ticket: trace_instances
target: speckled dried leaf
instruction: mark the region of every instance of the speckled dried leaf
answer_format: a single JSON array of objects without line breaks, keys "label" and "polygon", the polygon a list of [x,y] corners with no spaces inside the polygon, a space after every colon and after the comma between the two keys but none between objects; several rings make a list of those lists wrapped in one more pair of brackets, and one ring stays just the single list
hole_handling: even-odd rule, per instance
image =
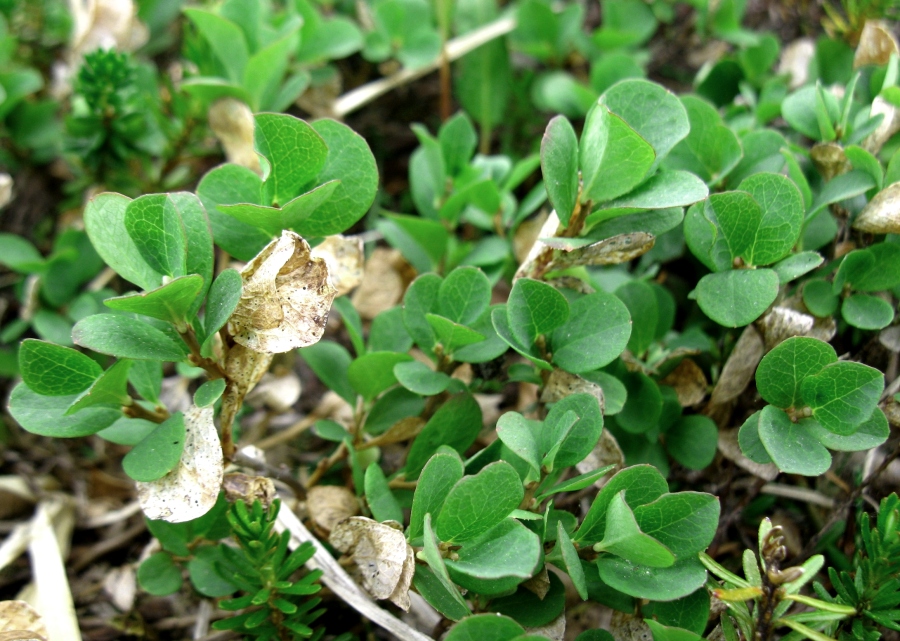
[{"label": "speckled dried leaf", "polygon": [[572,394],[584,393],[596,397],[602,412],[605,408],[605,402],[602,388],[597,384],[586,380],[578,376],[557,368],[550,375],[542,391],[540,399],[542,403],[554,403]]},{"label": "speckled dried leaf", "polygon": [[192,407],[184,413],[186,431],[184,449],[179,463],[172,471],[156,481],[137,483],[138,499],[147,518],[175,523],[192,520],[206,514],[214,505],[222,485],[224,471],[222,446],[213,419],[213,407],[202,408]]},{"label": "speckled dried leaf", "polygon": [[26,602],[21,600],[10,600],[0,602],[0,638],[4,641],[30,641],[34,639],[40,641],[46,641],[48,634],[40,614],[30,605]]},{"label": "speckled dried leaf", "polygon": [[243,288],[240,301],[228,323],[229,331],[237,343],[256,351],[270,353],[281,353],[314,344],[321,338],[336,291],[329,281],[327,264],[322,258],[312,258],[308,243],[296,233],[284,230],[281,237],[271,242],[242,270]]},{"label": "speckled dried leaf", "polygon": [[718,381],[711,395],[710,404],[715,405],[726,403],[740,395],[752,379],[758,364],[765,352],[765,346],[762,335],[752,325],[746,327],[742,333],[724,366]]},{"label": "speckled dried leaf", "polygon": [[576,266],[594,266],[622,264],[642,255],[651,249],[655,243],[655,237],[651,234],[644,232],[635,232],[626,234],[620,234],[583,247],[573,248],[566,244],[556,242],[550,239],[542,241],[548,246],[562,251],[551,260],[547,267],[547,271],[554,271]]},{"label": "speckled dried leaf", "polygon": [[333,235],[327,237],[324,241],[312,249],[311,255],[325,260],[328,265],[329,277],[337,292],[337,296],[343,296],[359,286],[363,278],[364,253],[362,239],[358,237],[347,237],[340,235]]},{"label": "speckled dried leaf", "polygon": [[616,641],[652,641],[653,637],[649,627],[642,619],[629,613],[624,613],[617,610],[613,612],[609,627],[609,631]]},{"label": "speckled dried leaf", "polygon": [[273,354],[256,351],[239,344],[235,344],[229,349],[225,363],[225,369],[228,379],[233,382],[241,394],[245,394],[254,388],[266,373],[273,359]]},{"label": "speckled dried leaf", "polygon": [[659,382],[672,386],[675,390],[681,407],[690,407],[702,402],[706,395],[708,386],[708,382],[702,369],[691,359],[685,358],[664,378]]},{"label": "speckled dried leaf", "polygon": [[366,261],[362,281],[352,295],[352,303],[362,318],[370,320],[380,313],[397,305],[403,296],[407,285],[415,278],[415,271],[397,250],[379,247],[375,249]]},{"label": "speckled dried leaf", "polygon": [[402,607],[404,602],[408,608],[408,594],[398,594],[398,590],[408,592],[408,580],[415,563],[415,559],[402,531],[365,517],[353,516],[338,523],[331,532],[330,541],[335,548],[350,555],[356,565],[357,571],[366,590],[376,599],[390,599]]},{"label": "speckled dried leaf", "polygon": [[307,507],[310,517],[318,528],[325,532],[330,532],[336,524],[345,519],[358,514],[359,510],[359,502],[354,493],[344,486],[316,485],[309,489],[307,497]]},{"label": "speckled dried leaf", "polygon": [[872,198],[855,219],[852,226],[858,230],[875,234],[895,234],[900,233],[900,181],[886,187]]},{"label": "speckled dried leaf", "polygon": [[767,352],[788,338],[807,335],[813,330],[815,323],[815,318],[811,315],[783,306],[773,308],[755,323],[757,328],[762,334]]},{"label": "speckled dried leaf", "polygon": [[847,158],[841,145],[831,142],[815,144],[810,151],[810,156],[816,168],[827,182],[836,176],[846,173],[852,169],[852,165]]},{"label": "speckled dried leaf", "polygon": [[251,505],[255,500],[259,500],[263,507],[268,507],[277,496],[275,486],[271,479],[261,476],[253,476],[241,473],[229,473],[224,476],[222,485],[226,499],[230,502],[242,501]]},{"label": "speckled dried leaf", "polygon": [[854,57],[853,64],[854,68],[870,65],[885,65],[889,62],[891,55],[900,53],[897,41],[890,29],[884,22],[877,20],[867,20],[862,31]]}]

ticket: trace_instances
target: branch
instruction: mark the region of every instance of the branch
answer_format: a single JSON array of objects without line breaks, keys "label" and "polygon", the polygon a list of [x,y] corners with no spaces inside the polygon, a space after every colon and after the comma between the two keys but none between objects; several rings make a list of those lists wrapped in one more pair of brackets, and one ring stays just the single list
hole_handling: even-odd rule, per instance
[{"label": "branch", "polygon": [[[424,67],[413,69],[404,69],[384,78],[368,83],[350,91],[339,97],[332,106],[332,115],[336,118],[341,119],[390,91],[420,78],[438,69],[446,57],[442,55]],[[516,20],[511,17],[504,17],[447,42],[445,50],[447,63],[456,60],[485,44],[509,33],[516,27]]]},{"label": "branch", "polygon": [[278,514],[275,528],[280,532],[286,530],[292,535],[288,547],[294,549],[307,540],[315,546],[316,553],[306,565],[312,569],[319,569],[323,571],[322,582],[343,600],[363,616],[378,625],[401,641],[435,641],[431,638],[419,632],[377,605],[353,580],[317,539],[307,529],[290,509],[283,505]]}]

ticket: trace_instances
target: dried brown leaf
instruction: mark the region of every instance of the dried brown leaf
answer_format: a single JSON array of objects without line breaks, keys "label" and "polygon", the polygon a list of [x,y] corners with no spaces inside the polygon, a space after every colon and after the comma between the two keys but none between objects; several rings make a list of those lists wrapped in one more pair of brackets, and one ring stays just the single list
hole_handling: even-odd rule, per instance
[{"label": "dried brown leaf", "polygon": [[594,482],[594,486],[601,488],[610,477],[625,466],[625,457],[613,434],[607,429],[603,429],[598,443],[587,457],[577,464],[576,468],[580,474],[585,474],[609,465],[615,466],[608,474]]},{"label": "dried brown leaf", "polygon": [[652,641],[653,637],[649,627],[642,618],[636,616],[630,613],[625,613],[615,610],[612,615],[609,630],[616,641]]},{"label": "dried brown leaf", "polygon": [[325,260],[328,265],[329,277],[336,290],[338,296],[343,296],[359,286],[363,278],[363,266],[364,262],[363,243],[362,239],[358,237],[347,237],[340,235],[333,235],[327,237],[324,241],[312,249],[311,255]]},{"label": "dried brown leaf", "polygon": [[236,342],[228,351],[225,363],[225,369],[227,377],[237,388],[241,396],[253,389],[266,373],[273,360],[273,354],[255,351]]},{"label": "dried brown leaf", "polygon": [[862,231],[875,234],[900,233],[900,181],[886,187],[872,198],[853,222],[853,228]]},{"label": "dried brown leaf", "polygon": [[382,446],[405,441],[410,440],[419,434],[426,421],[422,418],[418,416],[406,417],[398,421],[382,434],[377,436],[365,444],[365,447],[369,447]]},{"label": "dried brown leaf", "polygon": [[565,638],[566,624],[566,613],[564,611],[551,622],[541,626],[525,628],[526,634],[541,637],[555,641],[561,641]]},{"label": "dried brown leaf", "polygon": [[727,403],[740,395],[752,379],[758,364],[765,352],[765,346],[762,335],[751,325],[745,328],[726,362],[718,381],[712,393],[710,404],[715,405]]},{"label": "dried brown leaf", "polygon": [[879,20],[867,20],[862,31],[855,54],[853,64],[854,69],[869,65],[886,65],[889,61],[892,54],[900,54],[897,41],[890,29],[885,23]]},{"label": "dried brown leaf", "polygon": [[554,369],[543,388],[540,399],[544,403],[554,403],[572,394],[583,393],[593,396],[597,399],[602,412],[605,408],[605,402],[602,388],[597,384],[586,380],[581,377],[559,369]]},{"label": "dried brown leaf", "polygon": [[547,246],[560,251],[547,266],[547,271],[555,271],[577,266],[590,266],[613,265],[625,263],[644,254],[655,245],[655,237],[651,234],[644,232],[635,232],[626,234],[620,234],[583,247],[573,248],[565,243],[550,238],[543,241]]},{"label": "dried brown leaf", "polygon": [[831,142],[819,143],[813,146],[810,152],[810,156],[816,168],[827,182],[836,176],[846,173],[852,169],[852,165],[847,158],[841,145]]},{"label": "dried brown leaf", "polygon": [[691,359],[685,358],[664,378],[660,382],[674,388],[682,407],[691,407],[702,402],[706,395],[708,386],[708,382],[702,369]]},{"label": "dried brown leaf", "polygon": [[285,230],[280,238],[270,242],[242,271],[243,289],[240,301],[228,323],[229,331],[237,343],[256,351],[270,353],[281,353],[313,344],[321,338],[336,290],[329,280],[327,264],[322,258],[312,258],[308,243],[296,233]]},{"label": "dried brown leaf", "polygon": [[874,117],[878,115],[882,115],[883,119],[876,129],[864,139],[861,146],[872,153],[877,154],[888,140],[900,129],[900,111],[893,105],[880,96],[876,96],[872,102],[870,112],[870,116]]},{"label": "dried brown leaf", "polygon": [[275,486],[271,479],[261,476],[253,476],[241,473],[229,473],[224,476],[222,484],[226,499],[230,502],[242,501],[251,504],[258,499],[263,507],[267,508],[277,496]]},{"label": "dried brown leaf", "polygon": [[412,547],[407,546],[407,556],[402,569],[400,578],[395,588],[388,599],[404,611],[409,611],[411,603],[409,594],[411,585],[415,572],[415,553]]},{"label": "dried brown leaf", "polygon": [[316,485],[309,489],[307,497],[307,507],[310,517],[319,529],[325,532],[330,532],[337,523],[347,518],[359,514],[359,502],[354,493],[343,486],[332,486]]},{"label": "dried brown leaf", "polygon": [[779,306],[773,308],[756,322],[756,326],[763,336],[766,350],[770,350],[788,338],[806,335],[813,330],[815,323],[815,318],[811,315],[787,307]]},{"label": "dried brown leaf", "polygon": [[558,289],[570,289],[585,295],[594,293],[595,289],[589,284],[582,279],[571,276],[563,276],[556,278],[548,279],[544,281]]},{"label": "dried brown leaf", "polygon": [[104,579],[103,584],[104,591],[116,607],[122,612],[130,612],[134,605],[135,598],[137,591],[136,574],[134,569],[131,565],[126,565],[121,567],[111,569]]},{"label": "dried brown leaf", "polygon": [[18,600],[0,601],[0,641],[29,641],[33,639],[39,641],[47,641],[48,633],[41,616],[36,610],[25,601]]},{"label": "dried brown leaf", "polygon": [[10,203],[13,197],[13,190],[14,182],[9,173],[0,173],[0,210]]},{"label": "dried brown leaf", "polygon": [[372,253],[366,262],[361,283],[352,295],[352,302],[362,318],[370,320],[382,312],[393,307],[399,303],[407,286],[414,278],[414,271],[397,250],[378,247]]},{"label": "dried brown leaf", "polygon": [[550,588],[549,572],[545,563],[537,574],[521,584],[526,589],[536,595],[539,599],[543,600]]},{"label": "dried brown leaf", "polygon": [[255,122],[252,111],[246,104],[232,97],[225,97],[212,104],[209,109],[208,120],[211,128],[222,145],[224,149],[227,160],[232,163],[245,167],[261,175],[262,171],[259,159],[254,146],[254,138]]},{"label": "dried brown leaf", "polygon": [[405,601],[397,592],[398,587],[402,588],[409,572],[410,559],[414,562],[414,557],[410,556],[410,547],[406,541],[402,531],[365,517],[354,516],[341,521],[333,528],[329,540],[336,549],[349,555],[355,563],[364,588],[376,599],[391,599],[395,603]]},{"label": "dried brown leaf", "polygon": [[724,456],[752,474],[767,481],[772,481],[778,476],[779,472],[778,468],[772,463],[766,464],[757,463],[744,456],[740,448],[738,440],[738,428],[727,430],[720,430],[718,440],[718,449]]},{"label": "dried brown leaf", "polygon": [[185,412],[185,424],[186,432],[184,449],[179,463],[171,472],[154,482],[137,482],[138,499],[145,514],[149,519],[162,520],[174,523],[188,521],[206,514],[214,505],[222,485],[224,471],[222,446],[213,419],[213,407],[201,408],[193,407]]}]

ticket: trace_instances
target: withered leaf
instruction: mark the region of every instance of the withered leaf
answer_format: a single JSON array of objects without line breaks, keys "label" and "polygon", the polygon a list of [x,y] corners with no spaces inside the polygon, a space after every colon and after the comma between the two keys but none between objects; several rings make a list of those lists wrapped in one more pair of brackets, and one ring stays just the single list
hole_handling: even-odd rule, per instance
[{"label": "withered leaf", "polygon": [[710,404],[715,405],[726,403],[741,394],[753,377],[757,366],[765,352],[765,346],[762,335],[750,324],[742,333],[724,366],[718,381],[712,393]]},{"label": "withered leaf", "polygon": [[796,89],[806,84],[809,74],[809,64],[815,54],[816,48],[815,41],[811,38],[806,37],[793,41],[784,48],[777,69],[778,75],[788,74],[790,78],[790,89]]},{"label": "withered leaf", "polygon": [[744,456],[740,448],[738,437],[739,428],[735,428],[728,430],[720,430],[718,440],[718,449],[725,457],[731,460],[744,469],[758,477],[768,481],[774,480],[780,472],[776,466],[771,463],[765,464],[757,463]]},{"label": "withered leaf", "polygon": [[842,146],[833,142],[826,142],[814,145],[810,151],[810,156],[816,168],[825,180],[828,181],[838,175],[846,173],[853,167],[845,154]]},{"label": "withered leaf", "polygon": [[258,174],[262,173],[259,158],[254,147],[254,138],[255,122],[252,111],[246,104],[232,97],[226,97],[217,101],[210,106],[208,117],[209,124],[224,149],[227,160],[232,163],[248,168]]},{"label": "withered leaf", "polygon": [[329,279],[327,264],[322,258],[313,258],[308,243],[296,233],[284,230],[281,237],[271,242],[242,270],[243,288],[240,301],[228,323],[229,331],[237,343],[255,351],[271,353],[281,353],[314,344],[321,338],[336,291]]},{"label": "withered leaf", "polygon": [[651,249],[655,243],[655,237],[651,234],[644,232],[635,232],[626,234],[620,234],[583,247],[575,247],[556,239],[546,239],[542,241],[548,246],[561,251],[548,265],[547,270],[554,271],[576,266],[586,265],[590,266],[613,265],[624,263],[642,255]]},{"label": "withered leaf", "polygon": [[359,502],[354,493],[344,486],[316,485],[309,489],[307,496],[307,509],[312,520],[323,531],[330,532],[338,522],[359,513]]},{"label": "withered leaf", "polygon": [[300,379],[292,370],[280,375],[266,373],[245,400],[255,407],[265,406],[277,413],[287,412],[299,399],[302,389]]},{"label": "withered leaf", "polygon": [[358,237],[347,237],[340,235],[333,235],[327,237],[324,241],[312,249],[311,255],[315,258],[323,258],[328,265],[329,277],[336,290],[338,296],[342,296],[353,290],[362,282],[364,257],[362,239]]},{"label": "withered leaf", "polygon": [[681,406],[690,407],[698,404],[706,397],[708,382],[702,369],[691,359],[685,358],[664,378],[660,382],[674,388]]},{"label": "withered leaf", "polygon": [[554,403],[572,394],[583,393],[593,396],[597,399],[602,413],[606,407],[602,388],[597,384],[586,380],[578,376],[557,368],[550,375],[542,391],[540,400],[544,403]]},{"label": "withered leaf", "polygon": [[263,507],[267,508],[272,503],[276,496],[276,490],[273,481],[266,477],[249,475],[235,472],[224,475],[222,487],[229,502],[242,501],[251,505],[255,500],[259,500]]},{"label": "withered leaf", "polygon": [[364,588],[376,599],[390,599],[401,607],[409,608],[408,587],[415,564],[414,553],[400,530],[365,517],[353,516],[338,523],[332,530],[329,540],[336,549],[350,555],[356,566]]},{"label": "withered leaf", "polygon": [[895,182],[885,188],[873,197],[856,218],[853,223],[853,228],[865,232],[876,234],[900,233],[900,182]]},{"label": "withered leaf", "polygon": [[788,338],[796,336],[804,336],[809,334],[813,329],[816,319],[811,315],[787,307],[779,306],[773,308],[756,323],[757,329],[762,333],[767,352]]},{"label": "withered leaf", "polygon": [[241,397],[253,389],[266,373],[273,359],[273,354],[252,350],[238,343],[228,350],[225,365],[226,374],[229,380],[233,382],[239,391]]},{"label": "withered leaf", "polygon": [[586,474],[609,465],[616,466],[610,473],[599,479],[593,484],[600,489],[610,477],[625,466],[625,457],[616,439],[609,429],[602,429],[600,440],[588,456],[575,466],[579,474]]},{"label": "withered leaf", "polygon": [[545,638],[551,641],[563,641],[565,637],[566,625],[567,620],[565,611],[564,611],[552,621],[544,625],[535,627],[525,627],[526,634]]},{"label": "withered leaf", "polygon": [[222,446],[213,419],[213,407],[192,407],[185,412],[185,443],[180,461],[173,470],[158,480],[150,482],[137,482],[138,500],[146,516],[151,519],[177,523],[191,520],[206,514],[214,505],[222,485],[224,471]]},{"label": "withered leaf", "polygon": [[853,64],[854,69],[868,65],[884,65],[888,63],[892,54],[900,53],[896,39],[890,29],[884,22],[877,20],[867,20],[862,31],[854,57]]},{"label": "withered leaf", "polygon": [[361,283],[351,297],[352,302],[362,318],[370,320],[382,312],[395,306],[401,299],[409,282],[414,279],[414,270],[397,250],[379,247],[375,249],[366,261]]},{"label": "withered leaf", "polygon": [[7,641],[46,641],[48,633],[40,615],[34,608],[25,601],[17,600],[0,601],[0,640]]}]

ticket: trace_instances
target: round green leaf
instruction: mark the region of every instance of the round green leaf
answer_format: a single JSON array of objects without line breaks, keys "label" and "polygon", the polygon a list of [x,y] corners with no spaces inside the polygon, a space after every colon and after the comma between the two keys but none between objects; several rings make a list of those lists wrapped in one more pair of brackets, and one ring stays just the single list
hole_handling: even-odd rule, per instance
[{"label": "round green leaf", "polygon": [[96,314],[79,321],[75,326],[72,333],[73,339],[77,344],[100,353],[107,354],[121,358],[140,360],[182,361],[187,355],[187,346],[182,341],[177,341],[159,329],[147,323],[126,316],[110,314]]},{"label": "round green leaf", "polygon": [[869,418],[874,410],[884,387],[884,379],[882,373],[875,369],[860,363],[848,362],[837,362],[826,367],[819,374],[807,377],[802,383],[801,394],[804,402],[812,409],[813,415],[824,428],[841,435],[852,434],[862,422]]},{"label": "round green leaf", "polygon": [[632,323],[627,307],[616,296],[603,292],[597,292],[577,299],[570,305],[569,320],[553,332],[551,342],[554,363],[566,371],[577,374],[593,371],[610,363],[624,351],[631,333]]},{"label": "round green leaf", "polygon": [[121,445],[133,446],[137,444],[158,427],[158,424],[147,420],[125,417],[123,416],[108,427],[98,432],[97,435],[107,441]]},{"label": "round green leaf", "polygon": [[207,407],[213,405],[221,396],[225,389],[226,385],[225,379],[215,379],[203,383],[196,391],[193,398],[194,404],[198,407]]},{"label": "round green leaf", "polygon": [[627,399],[622,409],[616,417],[616,422],[623,430],[635,434],[639,434],[649,431],[657,426],[663,409],[663,398],[658,385],[653,379],[641,372],[626,373],[623,381],[627,391]]},{"label": "round green leaf", "polygon": [[78,395],[62,396],[44,396],[33,391],[22,382],[14,388],[9,396],[9,412],[24,430],[35,434],[60,438],[72,438],[90,435],[107,428],[123,415],[120,410],[107,408],[89,408],[72,415],[66,416],[65,412],[76,399]]},{"label": "round green leaf", "polygon": [[179,412],[170,417],[134,447],[124,458],[122,462],[123,468],[127,475],[136,481],[147,482],[156,480],[164,476],[176,466],[180,460],[184,448],[185,434],[185,426],[183,413]]},{"label": "round green leaf", "polygon": [[239,588],[221,576],[216,565],[225,562],[220,546],[204,545],[194,550],[192,559],[188,562],[187,567],[191,582],[198,592],[206,596],[215,598],[227,596],[232,594]]},{"label": "round green leaf", "polygon": [[452,628],[445,638],[445,641],[509,641],[524,633],[524,629],[510,618],[493,614],[480,614],[466,618]]},{"label": "round green leaf", "polygon": [[524,495],[524,490],[518,474],[510,464],[503,461],[488,464],[477,475],[464,477],[451,489],[436,521],[436,533],[443,542],[462,542],[472,540],[483,534],[506,518],[520,503]]},{"label": "round green leaf", "polygon": [[148,292],[131,294],[108,299],[103,302],[107,307],[121,311],[140,314],[161,320],[174,323],[183,323],[190,320],[189,314],[198,296],[203,288],[204,282],[202,276],[194,274],[177,278],[156,289]]},{"label": "round green leaf", "polygon": [[138,569],[137,576],[138,581],[143,589],[150,594],[156,596],[163,596],[175,593],[180,589],[183,581],[181,568],[174,561],[171,555],[166,552],[157,552],[143,562]]},{"label": "round green leaf", "polygon": [[759,421],[759,436],[761,441],[772,460],[781,471],[806,476],[817,476],[825,473],[831,465],[831,455],[803,424],[795,423],[781,410],[769,404],[761,411]]},{"label": "round green leaf", "polygon": [[613,497],[608,509],[606,527],[603,540],[594,546],[594,550],[608,552],[639,565],[656,568],[669,567],[673,565],[676,557],[666,546],[641,530],[631,509],[624,500],[625,491],[621,491]]},{"label": "round green leaf", "polygon": [[659,319],[659,307],[657,297],[653,289],[647,282],[640,280],[633,280],[622,285],[615,291],[615,295],[625,304],[632,320],[632,328],[627,347],[635,355],[642,355],[656,338],[656,331]]},{"label": "round green leaf", "polygon": [[712,463],[717,449],[718,429],[715,423],[708,417],[699,414],[681,417],[675,424],[666,431],[665,437],[667,450],[673,458],[686,468],[696,470],[703,469]]},{"label": "round green leaf", "polygon": [[23,380],[30,389],[39,394],[49,396],[66,396],[83,392],[104,372],[97,362],[76,350],[51,343],[34,339],[26,339],[21,344],[19,350],[19,370]]},{"label": "round green leaf", "polygon": [[434,371],[423,363],[416,361],[397,363],[394,367],[394,374],[402,386],[415,393],[427,396],[438,394],[446,389],[450,382],[450,377],[441,372]]},{"label": "round green leaf", "polygon": [[489,306],[491,297],[491,284],[484,272],[475,267],[458,267],[451,272],[444,279],[439,288],[437,301],[438,305],[437,310],[438,314],[457,323],[470,326],[478,319]]},{"label": "round green leaf", "polygon": [[[600,438],[603,427],[603,418],[597,398],[589,394],[571,394],[554,404],[548,414],[541,432],[542,440],[542,453],[556,452],[548,463],[552,463],[553,470],[573,466],[582,461],[593,450]],[[565,433],[556,426],[569,411],[575,415],[575,422]]]},{"label": "round green leaf", "polygon": [[566,227],[576,205],[579,188],[578,157],[578,144],[575,132],[570,122],[563,116],[557,116],[550,121],[545,131],[541,145],[541,167],[549,199],[557,214],[563,227]]},{"label": "round green leaf", "polygon": [[779,174],[762,172],[752,175],[740,183],[739,189],[750,194],[760,207],[762,215],[753,233],[753,239],[744,255],[749,263],[755,265],[767,265],[785,257],[796,243],[800,233],[805,209],[800,191],[790,179]]},{"label": "round green leaf", "polygon": [[733,270],[705,275],[699,282],[696,289],[698,305],[709,318],[726,327],[735,327],[744,326],[760,317],[775,300],[778,294],[779,282],[777,274],[771,269]]},{"label": "round green leaf", "polygon": [[554,573],[549,573],[550,586],[543,599],[527,588],[521,587],[512,595],[501,597],[493,600],[490,606],[493,611],[510,617],[522,625],[528,627],[537,627],[550,623],[562,613],[565,606],[565,588],[562,582]]},{"label": "round green leaf", "polygon": [[832,315],[836,312],[841,299],[832,292],[832,284],[823,279],[813,279],[806,282],[803,287],[803,300],[804,304],[811,313],[820,318],[828,317]]},{"label": "round green leaf", "polygon": [[860,329],[869,330],[878,330],[890,325],[894,318],[894,308],[889,302],[877,296],[857,293],[845,299],[841,308],[841,313],[844,320],[849,324]]},{"label": "round green leaf", "polygon": [[367,400],[371,400],[398,382],[393,370],[396,364],[413,360],[410,355],[393,352],[371,352],[351,362],[347,371],[347,375],[351,384],[355,390]]},{"label": "round green leaf", "polygon": [[570,314],[569,305],[562,293],[552,286],[541,281],[521,277],[514,284],[507,305],[507,312],[510,328],[517,341],[528,348],[533,344],[538,336],[547,334],[565,323]]},{"label": "round green leaf", "polygon": [[740,448],[743,454],[752,461],[762,464],[769,464],[773,462],[760,439],[759,432],[759,422],[761,411],[757,411],[748,418],[741,427],[738,436],[738,440]]},{"label": "round green leaf", "polygon": [[296,117],[284,114],[264,113],[255,115],[256,126],[254,139],[257,149],[268,159],[272,166],[271,173],[268,179],[272,185],[273,197],[276,204],[283,205],[300,194],[302,188],[318,178],[319,185],[331,178],[322,178],[321,173],[326,163],[326,157],[333,153],[328,142],[313,127]]},{"label": "round green leaf", "polygon": [[641,565],[637,565],[618,557],[601,557],[596,562],[601,580],[609,586],[631,596],[658,601],[668,601],[677,599],[692,593],[704,584],[707,577],[705,567],[695,558],[684,559],[667,568],[651,568]]},{"label": "round green leaf", "polygon": [[540,538],[516,519],[507,518],[479,538],[464,544],[459,551],[457,560],[446,560],[445,563],[454,582],[465,588],[481,594],[491,595],[510,592],[524,579],[530,578],[537,571],[542,555]]},{"label": "round green leaf", "polygon": [[859,451],[868,450],[878,446],[885,442],[890,434],[890,427],[882,409],[876,408],[871,417],[861,424],[854,433],[847,435],[839,435],[825,429],[814,419],[809,419],[802,422],[819,441],[831,450],[842,451]]},{"label": "round green leaf", "polygon": [[759,393],[768,402],[780,408],[801,407],[801,385],[807,376],[817,374],[828,365],[837,362],[837,356],[834,350],[829,344],[815,338],[803,337],[791,337],[781,343],[764,356],[756,370],[756,382]]}]

